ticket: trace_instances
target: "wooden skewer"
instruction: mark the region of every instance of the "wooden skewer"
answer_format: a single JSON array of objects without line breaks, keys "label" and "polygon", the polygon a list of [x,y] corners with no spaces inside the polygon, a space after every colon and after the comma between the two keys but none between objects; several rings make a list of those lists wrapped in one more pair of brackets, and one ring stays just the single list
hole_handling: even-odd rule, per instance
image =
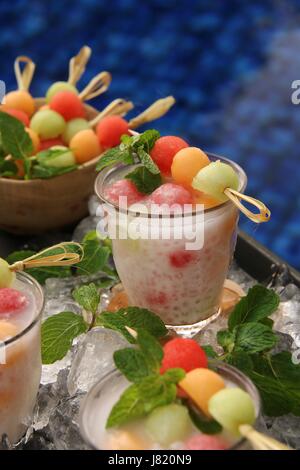
[{"label": "wooden skewer", "polygon": [[169,110],[175,103],[175,99],[172,95],[167,97],[156,101],[154,103],[140,114],[134,118],[129,121],[129,128],[134,129],[148,122],[152,121],[161,117],[166,114]]},{"label": "wooden skewer", "polygon": [[[29,91],[28,90],[32,81],[35,70],[35,64],[29,57],[25,56],[18,56],[15,60],[14,65],[14,69],[18,87],[19,90]],[[25,65],[22,71],[21,67],[21,63],[25,64]]]},{"label": "wooden skewer", "polygon": [[[270,220],[271,213],[269,209],[266,207],[264,203],[252,197],[243,194],[231,188],[225,188],[224,193],[235,205],[242,212],[251,220],[256,223],[266,222]],[[250,204],[251,204],[259,209],[259,213],[252,212],[246,207],[242,204],[240,200],[244,200]]]},{"label": "wooden skewer", "polygon": [[90,58],[92,52],[91,48],[87,46],[83,46],[80,50],[77,55],[71,58],[69,64],[69,72],[68,83],[69,83],[75,86],[83,74],[86,68],[86,66]]},{"label": "wooden skewer", "polygon": [[98,96],[103,93],[107,90],[111,82],[112,78],[110,73],[106,71],[103,71],[95,76],[89,83],[81,92],[79,95],[79,97],[82,101],[86,101]]},{"label": "wooden skewer", "polygon": [[286,451],[295,450],[285,445],[273,438],[257,431],[253,427],[249,425],[240,425],[239,430],[240,434],[247,439],[255,450],[282,450]]},{"label": "wooden skewer", "polygon": [[[129,121],[130,132],[132,135],[139,134],[131,129],[133,128],[161,117],[166,113],[175,102],[175,99],[172,97],[167,97],[156,101],[149,107],[139,115]],[[134,107],[132,102],[127,102],[121,99],[117,99],[111,103],[95,118],[90,122],[90,126],[95,126],[99,122],[105,117],[109,115],[118,115],[123,116]]]},{"label": "wooden skewer", "polygon": [[113,101],[96,116],[93,120],[89,121],[89,125],[92,127],[96,126],[100,120],[101,121],[104,117],[111,115],[116,115],[123,116],[127,114],[134,106],[132,102],[120,98]]},{"label": "wooden skewer", "polygon": [[[9,269],[13,272],[18,271],[22,271],[29,268],[61,266],[70,266],[74,264],[79,263],[82,259],[84,255],[84,251],[82,245],[78,243],[74,242],[65,242],[53,246],[42,251],[32,256],[20,261],[18,261],[10,266],[9,265]],[[80,249],[80,254],[75,252],[67,251],[70,249],[70,245]],[[46,254],[55,249],[58,249],[61,248],[63,252],[56,254]]]}]

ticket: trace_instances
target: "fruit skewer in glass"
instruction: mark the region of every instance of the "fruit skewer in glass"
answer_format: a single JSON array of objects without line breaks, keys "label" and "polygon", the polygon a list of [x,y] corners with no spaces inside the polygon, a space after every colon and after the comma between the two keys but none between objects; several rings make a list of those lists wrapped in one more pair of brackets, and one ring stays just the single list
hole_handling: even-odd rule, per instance
[{"label": "fruit skewer in glass", "polygon": [[[158,314],[166,324],[181,334],[192,335],[217,316],[223,286],[235,247],[239,210],[243,211],[255,223],[269,221],[270,213],[263,203],[243,194],[247,179],[243,169],[230,160],[203,152],[200,148],[191,147],[182,139],[176,136],[159,137],[157,131],[147,131],[143,134],[123,137],[120,146],[107,152],[99,161],[98,167],[101,171],[96,182],[96,192],[103,203],[109,217],[117,227],[112,237],[114,261],[131,305],[147,308]],[[254,214],[241,203],[242,198],[257,207],[260,211]],[[126,198],[127,208],[120,206],[120,200]],[[165,237],[163,226],[168,226],[169,231]],[[131,227],[136,225],[138,229],[132,234]],[[198,243],[192,244],[191,235]],[[127,217],[115,217],[116,213]]]}]

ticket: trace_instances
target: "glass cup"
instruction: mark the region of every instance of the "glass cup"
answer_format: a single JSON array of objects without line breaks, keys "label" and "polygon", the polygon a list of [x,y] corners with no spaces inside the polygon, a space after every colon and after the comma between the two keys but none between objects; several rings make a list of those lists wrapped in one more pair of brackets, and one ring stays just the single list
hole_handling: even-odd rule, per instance
[{"label": "glass cup", "polygon": [[[130,305],[146,308],[158,314],[167,326],[183,336],[190,337],[194,335],[217,317],[224,283],[233,254],[237,236],[238,210],[230,200],[212,208],[191,211],[187,213],[159,214],[143,212],[138,205],[124,209],[109,202],[105,197],[105,188],[125,176],[133,167],[118,166],[101,172],[96,181],[95,190],[102,203],[103,213],[111,227],[117,225],[112,241],[114,261],[121,281],[128,296]],[[239,179],[239,191],[243,192],[246,186],[247,178],[240,166],[229,160],[212,154],[208,154],[211,161],[221,160],[232,166]],[[139,223],[139,239],[127,227]],[[193,235],[197,243],[191,243]],[[167,237],[162,232],[166,229]]]},{"label": "glass cup", "polygon": [[32,302],[31,305],[34,310],[31,323],[27,326],[15,336],[3,342],[0,342],[0,352],[1,356],[0,367],[0,442],[5,435],[11,444],[17,443],[31,423],[32,417],[40,382],[42,366],[41,357],[41,318],[44,302],[44,296],[41,286],[30,275],[23,273],[17,273],[15,283],[13,287],[28,293],[29,291]]},{"label": "glass cup", "polygon": [[[120,395],[129,383],[121,373],[117,370],[113,370],[102,378],[100,381],[93,386],[84,399],[81,405],[79,421],[81,435],[90,448],[96,450],[120,450],[118,449],[106,449],[104,444],[107,431],[105,428],[105,424],[114,402],[111,401],[116,397]],[[212,361],[211,365],[223,378],[225,382],[229,382],[245,390],[251,397],[254,404],[257,423],[259,421],[261,410],[261,403],[259,394],[255,386],[252,381],[237,369],[220,361]],[[247,441],[243,438],[237,440],[229,450],[240,450],[249,448]]]}]

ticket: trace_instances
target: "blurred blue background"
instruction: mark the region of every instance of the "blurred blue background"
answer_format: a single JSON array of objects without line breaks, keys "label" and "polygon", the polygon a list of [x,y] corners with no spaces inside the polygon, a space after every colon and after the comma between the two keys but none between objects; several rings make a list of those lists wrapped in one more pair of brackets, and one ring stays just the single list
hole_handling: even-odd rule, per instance
[{"label": "blurred blue background", "polygon": [[16,56],[22,54],[30,55],[38,66],[31,90],[34,96],[42,96],[53,81],[67,79],[68,61],[85,43],[92,47],[93,53],[86,73],[80,83],[80,89],[98,72],[105,69],[111,71],[114,80],[107,94],[92,102],[99,109],[117,96],[133,100],[137,107],[131,115],[143,109],[156,99],[171,94],[177,98],[177,104],[166,117],[156,123],[162,134],[180,135],[192,144],[231,158],[243,166],[249,176],[248,193],[264,201],[272,210],[272,219],[268,224],[257,226],[242,216],[240,227],[296,267],[300,269],[300,193],[299,149],[300,129],[300,107],[291,103],[291,83],[300,77],[300,2],[295,0],[234,1],[228,0],[148,0],[81,0],[49,1],[1,0],[0,8],[1,79],[5,81],[9,90],[16,87],[13,71],[13,63]]}]

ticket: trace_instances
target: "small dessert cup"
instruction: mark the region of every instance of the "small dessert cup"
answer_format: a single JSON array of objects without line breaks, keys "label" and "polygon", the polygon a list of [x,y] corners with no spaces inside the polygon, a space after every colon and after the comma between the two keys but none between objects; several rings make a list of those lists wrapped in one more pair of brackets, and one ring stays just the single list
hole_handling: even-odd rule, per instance
[{"label": "small dessert cup", "polygon": [[[112,169],[102,171],[96,181],[95,190],[102,203],[103,212],[110,226],[108,232],[112,239],[113,255],[117,270],[131,305],[146,308],[158,314],[169,328],[175,330],[177,334],[188,337],[193,336],[218,316],[223,286],[234,251],[236,241],[239,212],[235,205],[229,200],[214,207],[203,209],[202,205],[183,213],[160,214],[138,210],[137,205],[131,206],[125,210],[122,206],[115,206],[105,196],[105,189],[111,184],[125,177],[132,167],[117,166]],[[230,160],[214,155],[208,154],[211,161],[221,160],[230,165],[239,177],[239,191],[243,192],[246,186],[247,178],[240,166]],[[139,223],[139,238],[127,228]],[[117,226],[112,237],[111,234],[113,225]]]},{"label": "small dessert cup", "polygon": [[16,314],[16,318],[9,319],[13,328],[15,328],[15,335],[0,343],[0,441],[6,436],[11,444],[16,444],[23,435],[31,422],[34,407],[40,383],[42,365],[41,360],[41,318],[44,301],[43,291],[37,281],[27,274],[17,272],[15,281],[12,287],[25,294],[29,298],[29,303],[24,312]]},{"label": "small dessert cup", "polygon": [[[125,378],[118,370],[113,370],[92,387],[82,402],[79,421],[81,433],[83,438],[90,448],[96,450],[124,450],[120,444],[122,437],[118,436],[118,430],[112,429],[107,430],[105,425],[110,412],[113,406],[118,400],[123,391],[129,386],[129,382]],[[256,388],[252,381],[237,369],[222,362],[218,361],[213,361],[211,365],[217,373],[221,375],[228,387],[239,387],[248,393],[251,397],[254,404],[256,419],[257,422],[260,416],[261,408],[261,404],[260,397]],[[131,431],[133,425],[136,435],[139,437],[129,443],[134,446],[127,450],[188,450],[189,448],[185,442],[177,442],[165,449],[158,448],[145,431],[142,426],[135,422],[126,426]],[[226,450],[240,450],[250,448],[244,438],[239,438],[223,431],[220,438],[228,443]],[[189,437],[196,437],[201,433],[194,427]],[[123,432],[126,425],[122,425]]]}]

